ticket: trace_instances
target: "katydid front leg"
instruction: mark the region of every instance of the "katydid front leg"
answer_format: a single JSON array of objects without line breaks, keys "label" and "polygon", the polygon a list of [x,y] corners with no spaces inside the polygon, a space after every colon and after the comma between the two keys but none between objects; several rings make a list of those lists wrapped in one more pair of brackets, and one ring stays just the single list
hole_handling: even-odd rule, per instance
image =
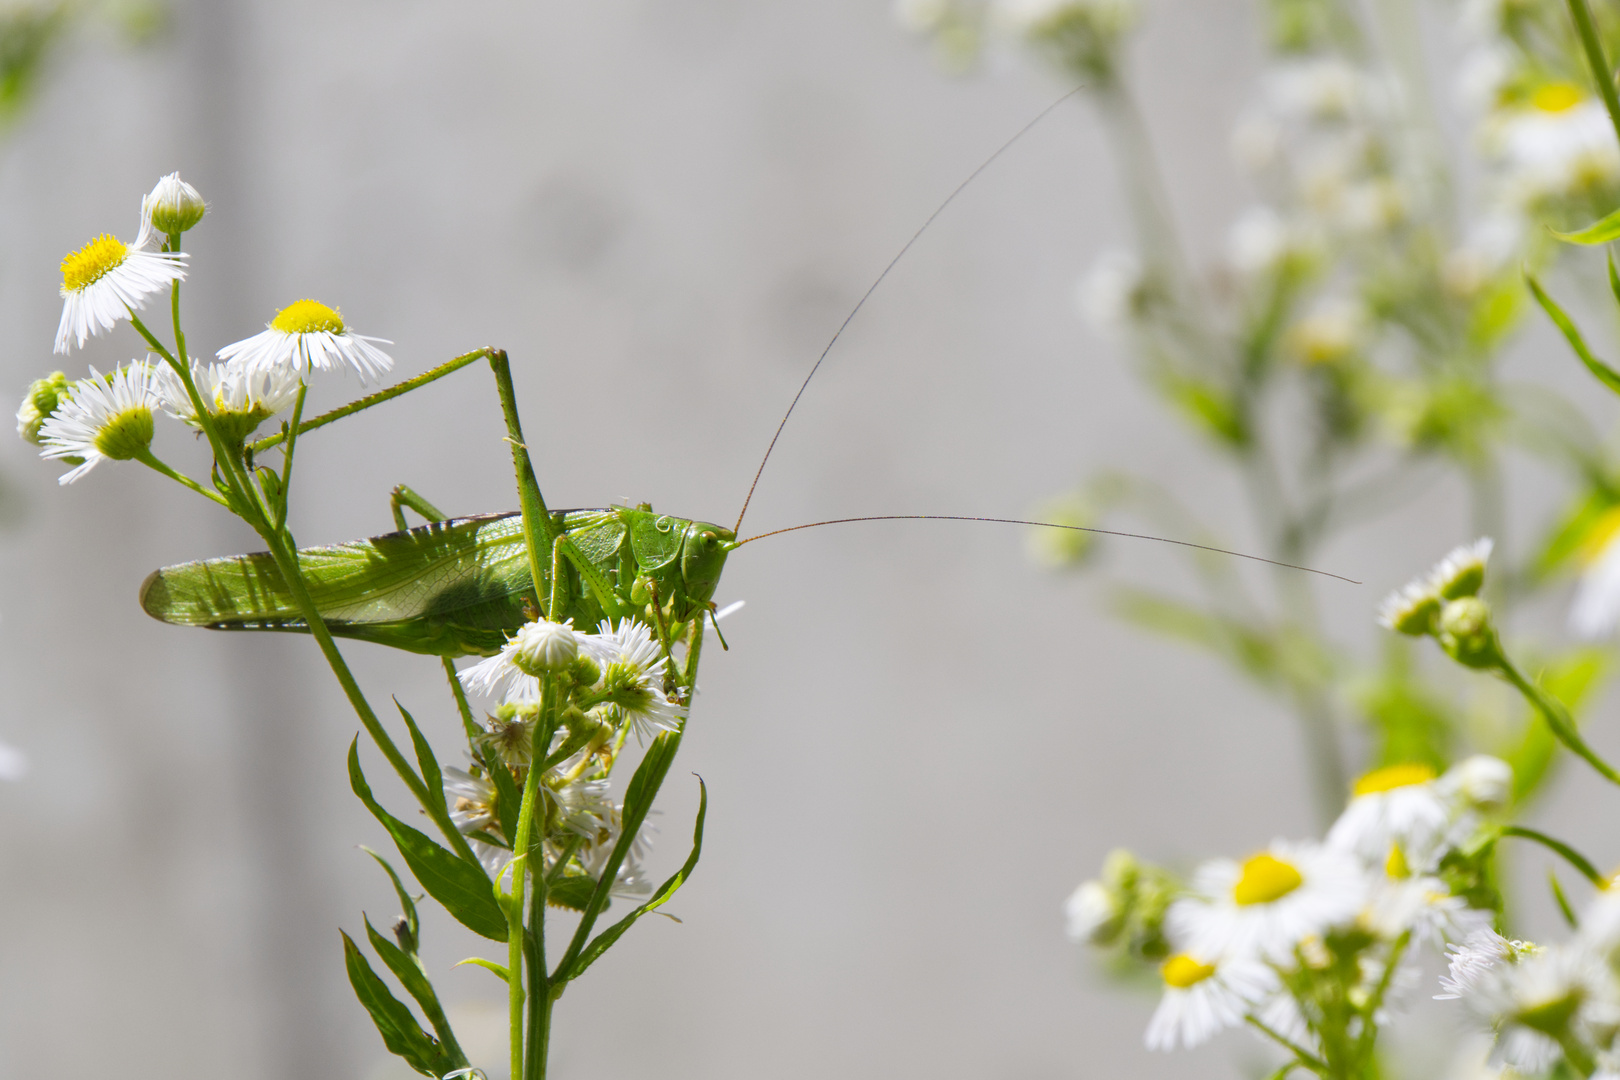
[{"label": "katydid front leg", "polygon": [[448,516],[428,502],[407,485],[399,484],[391,491],[390,506],[393,517],[400,531],[406,531],[409,527],[404,515],[404,510],[408,508],[420,514],[428,523],[447,520]]}]

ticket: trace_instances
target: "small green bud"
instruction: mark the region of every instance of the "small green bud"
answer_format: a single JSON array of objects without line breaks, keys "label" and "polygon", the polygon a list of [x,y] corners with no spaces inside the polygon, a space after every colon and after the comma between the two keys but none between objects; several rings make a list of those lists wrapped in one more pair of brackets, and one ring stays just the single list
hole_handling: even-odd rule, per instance
[{"label": "small green bud", "polygon": [[44,378],[38,379],[31,384],[17,413],[18,433],[23,440],[37,446],[41,445],[40,430],[43,423],[56,409],[72,384],[63,371],[57,371]]},{"label": "small green bud", "polygon": [[1456,548],[1437,564],[1431,575],[1431,585],[1444,600],[1451,600],[1476,596],[1483,585],[1487,562],[1493,548],[1493,540],[1487,537]]},{"label": "small green bud", "polygon": [[580,652],[574,658],[568,670],[569,674],[576,686],[589,687],[594,686],[602,677],[601,669],[593,659],[587,654]]},{"label": "small green bud", "polygon": [[402,950],[409,955],[414,955],[417,951],[417,940],[411,930],[409,918],[401,914],[392,926],[392,931]]},{"label": "small green bud", "polygon": [[182,180],[177,171],[162,178],[150,194],[143,201],[143,209],[149,216],[155,231],[164,234],[175,234],[187,231],[199,223],[206,213],[206,206],[197,190]]},{"label": "small green bud", "polygon": [[1500,661],[1500,653],[1491,619],[1488,604],[1476,597],[1465,597],[1445,603],[1441,610],[1438,627],[1438,638],[1445,651],[1461,664],[1473,668],[1483,669],[1497,666]]},{"label": "small green bud", "polygon": [[631,602],[637,605],[644,605],[650,603],[652,596],[648,581],[644,576],[638,576],[633,582],[631,590]]},{"label": "small green bud", "polygon": [[1413,582],[1389,595],[1380,606],[1377,620],[1384,627],[1409,636],[1425,636],[1435,632],[1441,608],[1441,599],[1433,589],[1421,582]]}]

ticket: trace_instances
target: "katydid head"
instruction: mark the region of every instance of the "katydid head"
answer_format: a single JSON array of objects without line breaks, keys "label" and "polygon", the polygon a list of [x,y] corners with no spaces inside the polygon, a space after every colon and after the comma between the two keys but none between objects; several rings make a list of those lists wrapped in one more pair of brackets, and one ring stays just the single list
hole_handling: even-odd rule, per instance
[{"label": "katydid head", "polygon": [[736,545],[736,535],[732,529],[706,522],[692,522],[687,526],[681,550],[681,572],[685,595],[690,605],[689,611],[675,613],[676,618],[685,620],[709,605],[722,573],[727,555]]}]

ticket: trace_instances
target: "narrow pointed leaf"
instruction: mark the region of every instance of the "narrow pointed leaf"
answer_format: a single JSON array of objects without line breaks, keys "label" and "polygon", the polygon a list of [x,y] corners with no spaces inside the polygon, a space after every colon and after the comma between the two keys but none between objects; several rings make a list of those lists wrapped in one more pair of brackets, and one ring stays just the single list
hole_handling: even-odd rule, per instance
[{"label": "narrow pointed leaf", "polygon": [[1561,856],[1599,889],[1605,888],[1609,880],[1595,867],[1593,863],[1567,844],[1539,831],[1523,826],[1503,826],[1501,830],[1502,835],[1519,837],[1539,843]]},{"label": "narrow pointed leaf", "polygon": [[443,787],[442,771],[430,746],[408,711],[395,699],[395,704],[409,730],[420,768],[423,782],[433,806],[429,808],[430,812],[437,811],[438,816],[447,816],[448,812]]},{"label": "narrow pointed leaf", "polygon": [[702,836],[706,812],[706,787],[700,777],[700,805],[696,819],[691,853],[681,869],[664,882],[650,899],[593,939],[562,977],[568,979],[576,978],[609,948],[643,915],[658,908],[670,899],[690,876],[699,860],[702,846]]},{"label": "narrow pointed leaf", "polygon": [[1579,930],[1579,921],[1563,890],[1560,882],[1554,870],[1548,869],[1548,876],[1549,886],[1555,901],[1568,926],[1573,930]]},{"label": "narrow pointed leaf", "polygon": [[406,919],[412,941],[420,941],[419,921],[414,898],[410,896],[396,872],[384,858],[372,849],[363,845],[361,849],[374,858],[382,867],[390,878],[401,904],[402,913]]},{"label": "narrow pointed leaf", "polygon": [[377,803],[361,771],[356,741],[351,746],[349,766],[352,787],[355,793],[392,836],[401,855],[422,887],[461,923],[482,936],[504,942],[508,936],[507,920],[493,896],[493,885],[481,867],[466,862],[435,843],[426,836],[395,818]]},{"label": "narrow pointed leaf", "polygon": [[1534,277],[1527,274],[1526,280],[1536,300],[1561,332],[1583,363],[1594,376],[1613,392],[1620,393],[1620,374],[1592,353],[1575,323],[1541,287]]},{"label": "narrow pointed leaf", "polygon": [[1593,245],[1606,243],[1620,237],[1620,209],[1609,214],[1586,228],[1567,233],[1549,229],[1555,237],[1563,242],[1582,245]]},{"label": "narrow pointed leaf", "polygon": [[471,957],[458,962],[455,966],[472,965],[483,968],[493,973],[504,982],[510,983],[510,974],[508,968],[493,961],[477,957]]},{"label": "narrow pointed leaf", "polygon": [[371,1016],[388,1050],[401,1058],[422,1074],[437,1077],[456,1067],[433,1039],[421,1028],[408,1008],[398,1001],[375,973],[355,943],[343,932],[346,966],[351,984],[359,1000]]},{"label": "narrow pointed leaf", "polygon": [[451,1069],[467,1066],[468,1062],[457,1042],[437,995],[426,975],[416,961],[373,927],[367,918],[365,922],[368,939],[379,956],[409,994],[416,1000],[435,1031],[443,1056],[452,1060]]}]

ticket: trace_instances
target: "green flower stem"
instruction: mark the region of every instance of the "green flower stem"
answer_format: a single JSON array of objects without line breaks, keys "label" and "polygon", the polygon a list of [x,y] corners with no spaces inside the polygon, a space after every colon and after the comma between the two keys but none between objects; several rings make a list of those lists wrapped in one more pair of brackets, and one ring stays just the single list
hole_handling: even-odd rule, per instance
[{"label": "green flower stem", "polygon": [[1364,1007],[1360,1010],[1362,1018],[1362,1029],[1357,1042],[1354,1066],[1359,1071],[1364,1071],[1374,1052],[1378,1030],[1374,1022],[1374,1017],[1386,996],[1401,958],[1411,939],[1411,930],[1406,930],[1393,944],[1378,984]]},{"label": "green flower stem", "polygon": [[1322,1076],[1329,1076],[1331,1072],[1328,1063],[1293,1042],[1269,1026],[1252,1014],[1247,1014],[1244,1020],[1287,1050],[1295,1055],[1298,1064]]},{"label": "green flower stem", "polygon": [[1573,752],[1585,760],[1601,775],[1620,786],[1620,775],[1584,742],[1567,710],[1562,703],[1538,686],[1525,679],[1503,652],[1499,652],[1497,669],[1504,679],[1514,686],[1543,717],[1554,736]]},{"label": "green flower stem", "polygon": [[[177,279],[171,282],[171,313],[176,345],[176,352],[180,361],[190,367],[180,315],[180,281]],[[168,249],[177,253],[180,249],[180,233],[170,233],[168,237]]]},{"label": "green flower stem", "polygon": [[[526,776],[515,835],[512,839],[512,885],[505,903],[509,930],[508,957],[509,1022],[511,1077],[525,1077],[524,1060],[525,993],[523,974],[527,936],[525,928],[525,889],[528,878],[534,878],[539,914],[533,930],[536,951],[530,962],[531,973],[538,969],[541,981],[537,989],[543,994],[546,989],[543,944],[545,880],[543,861],[537,862],[541,855],[547,812],[539,810],[541,765],[556,725],[557,691],[551,675],[542,677],[541,714],[531,733],[531,764]],[[540,829],[536,840],[535,826],[537,811],[540,817]]]},{"label": "green flower stem", "polygon": [[301,380],[297,395],[285,445],[283,470],[276,508],[275,527],[279,529],[284,527],[287,518],[290,492],[290,485],[299,426],[306,398],[307,384]]},{"label": "green flower stem", "polygon": [[1620,97],[1617,93],[1614,72],[1605,55],[1591,11],[1586,0],[1567,0],[1567,4],[1596,84],[1610,117],[1618,138],[1620,138]]},{"label": "green flower stem", "polygon": [[1521,826],[1508,825],[1500,829],[1501,835],[1527,839],[1540,844],[1564,858],[1596,887],[1601,890],[1608,887],[1609,879],[1599,871],[1591,861],[1567,844],[1537,830]]},{"label": "green flower stem", "polygon": [[201,495],[214,501],[225,508],[230,509],[230,503],[222,496],[205,488],[195,480],[176,471],[154,456],[149,449],[136,454],[134,459]]},{"label": "green flower stem", "polygon": [[[402,395],[460,369],[478,360],[491,356],[496,350],[486,347],[457,357],[420,375],[337,408],[300,424],[296,434],[301,435]],[[261,438],[247,448],[257,455],[279,444],[289,435],[286,431]]]}]

